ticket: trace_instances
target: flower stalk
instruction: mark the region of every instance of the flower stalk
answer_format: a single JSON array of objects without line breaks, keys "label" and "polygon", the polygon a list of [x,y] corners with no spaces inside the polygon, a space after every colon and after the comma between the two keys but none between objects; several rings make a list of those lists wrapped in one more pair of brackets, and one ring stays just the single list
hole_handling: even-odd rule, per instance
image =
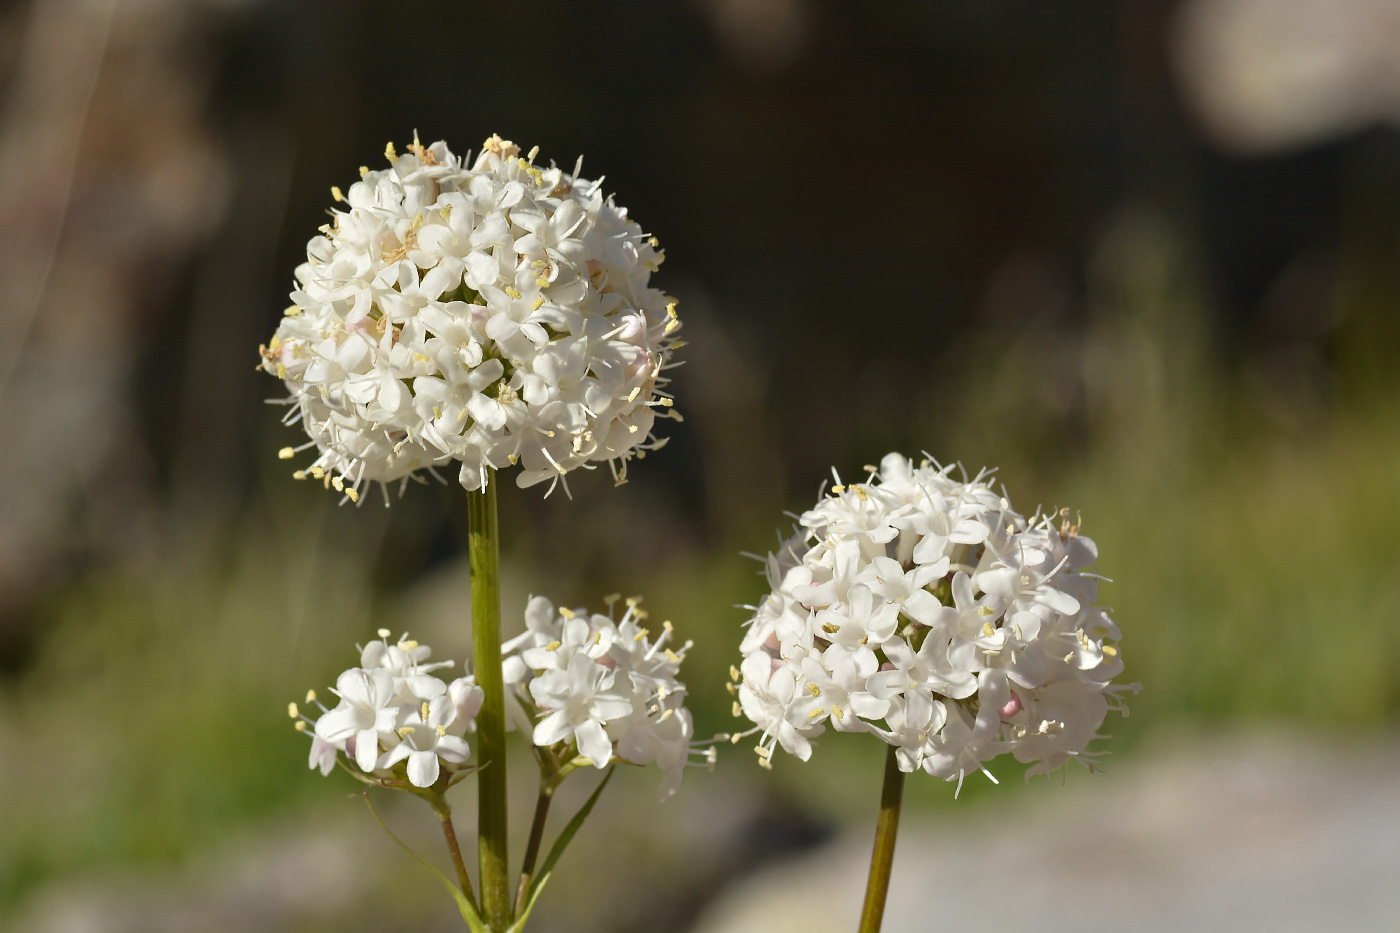
[{"label": "flower stalk", "polygon": [[477,748],[482,769],[478,775],[479,835],[479,867],[483,918],[491,929],[502,931],[509,927],[512,911],[508,878],[507,801],[504,688],[501,658],[499,575],[499,543],[495,478],[493,472],[483,489],[468,492],[473,650],[473,670],[485,697],[478,717]]},{"label": "flower stalk", "polygon": [[450,852],[460,888],[473,909],[479,912],[480,908],[476,900],[472,884],[461,851],[451,816],[451,811],[443,795],[439,794],[430,800],[440,820],[445,839]]},{"label": "flower stalk", "polygon": [[877,933],[881,929],[887,893],[890,880],[901,808],[905,774],[899,767],[896,746],[890,746],[887,751],[879,812],[867,886],[858,933]]},{"label": "flower stalk", "polygon": [[515,908],[517,912],[523,909],[528,892],[533,879],[553,794],[557,783],[546,776],[542,775],[535,811],[522,864],[521,874],[516,895]]}]

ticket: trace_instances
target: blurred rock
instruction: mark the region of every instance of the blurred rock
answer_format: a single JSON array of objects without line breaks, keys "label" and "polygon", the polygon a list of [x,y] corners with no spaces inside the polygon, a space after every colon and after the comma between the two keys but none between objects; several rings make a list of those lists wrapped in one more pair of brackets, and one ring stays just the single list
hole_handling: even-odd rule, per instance
[{"label": "blurred rock", "polygon": [[[1004,787],[997,804],[966,812],[908,818],[900,834],[883,931],[976,930],[1098,931],[1393,930],[1400,919],[1400,797],[1393,778],[1400,763],[1400,742],[1333,744],[1305,735],[1187,740],[1107,774],[1073,780],[1070,786]],[[855,929],[869,860],[870,829],[862,827],[810,854],[771,869],[731,891],[702,916],[694,933],[773,932]]]},{"label": "blurred rock", "polygon": [[1380,121],[1400,121],[1400,0],[1187,0],[1180,12],[1174,50],[1176,68],[1188,101],[1211,138],[1224,149],[1246,154],[1277,152],[1311,145]]}]

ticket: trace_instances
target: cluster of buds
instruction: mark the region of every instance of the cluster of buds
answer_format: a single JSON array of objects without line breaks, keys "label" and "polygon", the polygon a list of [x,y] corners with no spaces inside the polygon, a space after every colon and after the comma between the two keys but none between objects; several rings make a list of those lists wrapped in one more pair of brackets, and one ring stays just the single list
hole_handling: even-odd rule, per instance
[{"label": "cluster of buds", "polygon": [[659,797],[666,799],[680,787],[684,768],[694,761],[713,766],[716,749],[695,742],[692,716],[684,704],[686,687],[677,677],[690,641],[673,649],[674,629],[668,620],[655,637],[643,623],[648,616],[637,598],[628,598],[620,620],[610,616],[621,596],[608,597],[609,615],[556,606],[540,595],[530,600],[525,613],[526,631],[503,646],[503,675],[514,699],[517,725],[532,736],[533,744],[563,761],[579,756],[601,770],[614,760],[640,765],[656,763],[665,774]]},{"label": "cluster of buds", "polygon": [[776,746],[806,761],[824,728],[869,733],[896,747],[900,768],[958,781],[1004,751],[1033,766],[1028,773],[1053,770],[1072,759],[1093,762],[1086,750],[1111,707],[1125,713],[1120,688],[1109,683],[1122,669],[1117,626],[1105,610],[1095,605],[1099,578],[1089,570],[1098,555],[1094,543],[1063,513],[1026,520],[992,487],[986,471],[965,483],[926,459],[919,467],[897,453],[868,469],[867,482],[844,485],[839,478],[813,509],[800,516],[798,532],[765,561],[771,592],[753,611],[741,648],[744,658],[734,675],[735,713],[753,721],[760,763],[769,766]]},{"label": "cluster of buds", "polygon": [[[298,267],[291,304],[262,355],[262,367],[282,380],[289,392],[287,422],[300,421],[319,455],[295,476],[315,479],[357,502],[367,482],[392,483],[452,464],[466,490],[483,488],[491,470],[519,465],[518,485],[561,481],[569,471],[607,461],[621,483],[629,459],[661,445],[652,428],[657,417],[680,418],[664,388],[679,325],[675,301],[648,284],[665,255],[650,236],[594,182],[554,166],[540,167],[514,144],[493,135],[469,167],[442,142],[398,152],[389,144],[386,170],[361,169],[361,178],[344,193],[333,187],[332,219],[308,245],[307,262]],[[300,448],[286,447],[280,454],[290,460]]]}]

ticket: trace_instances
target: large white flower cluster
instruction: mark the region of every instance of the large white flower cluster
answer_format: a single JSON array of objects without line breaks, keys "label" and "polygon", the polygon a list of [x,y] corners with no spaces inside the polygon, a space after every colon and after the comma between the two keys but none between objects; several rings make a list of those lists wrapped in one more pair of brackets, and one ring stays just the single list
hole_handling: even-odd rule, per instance
[{"label": "large white flower cluster", "polygon": [[284,318],[261,354],[264,368],[283,380],[290,393],[288,423],[299,419],[320,455],[297,478],[312,477],[356,500],[365,482],[388,483],[455,462],[460,481],[469,491],[486,485],[489,469],[519,464],[518,485],[526,486],[607,460],[620,483],[629,458],[663,443],[651,433],[657,415],[679,418],[663,388],[679,325],[674,301],[648,284],[664,256],[657,243],[593,182],[555,167],[540,168],[514,144],[493,135],[470,168],[442,142],[387,153],[390,169],[368,171],[343,194],[333,187],[332,220],[311,240]]},{"label": "large white flower cluster", "polygon": [[829,724],[841,731],[868,732],[897,748],[899,768],[958,781],[1003,751],[1034,765],[1027,774],[1057,769],[1072,758],[1093,761],[1087,750],[1110,707],[1126,713],[1119,687],[1109,683],[1122,669],[1117,627],[1106,611],[1096,606],[1098,577],[1087,571],[1097,558],[1096,546],[1069,521],[1068,511],[1027,521],[988,485],[989,473],[961,483],[945,468],[890,453],[862,484],[836,485],[800,521],[800,531],[766,559],[771,594],[756,608],[742,643],[735,712],[755,722],[760,763],[769,766],[775,745],[806,761],[814,738]]},{"label": "large white flower cluster", "polygon": [[512,708],[518,728],[530,734],[534,745],[552,749],[566,761],[575,751],[601,770],[615,759],[641,765],[655,762],[665,774],[659,797],[665,799],[677,791],[692,754],[712,766],[715,748],[695,748],[692,716],[684,704],[686,686],[676,678],[690,642],[673,649],[667,646],[675,636],[671,622],[665,622],[655,639],[642,623],[647,616],[635,599],[628,599],[622,619],[561,607],[538,595],[530,600],[525,613],[526,631],[503,645],[503,675],[518,705]]},{"label": "large white flower cluster", "polygon": [[[452,662],[428,662],[432,649],[404,636],[391,645],[388,630],[379,630],[380,637],[361,648],[360,666],[342,672],[333,691],[340,703],[312,720],[291,703],[289,710],[299,730],[311,729],[313,737],[309,766],[329,775],[341,752],[363,772],[383,779],[402,778],[401,769],[413,786],[426,788],[438,781],[445,763],[449,773],[468,761],[471,749],[464,738],[483,702],[483,693],[470,676],[446,683],[431,672],[452,666]],[[314,691],[307,694],[307,703],[317,702]]]}]

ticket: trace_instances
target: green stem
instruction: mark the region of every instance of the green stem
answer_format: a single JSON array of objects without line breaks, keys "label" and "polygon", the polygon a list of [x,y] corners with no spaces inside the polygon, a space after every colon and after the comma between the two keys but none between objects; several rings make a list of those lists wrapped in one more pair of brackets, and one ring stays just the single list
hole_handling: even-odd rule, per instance
[{"label": "green stem", "polygon": [[473,908],[479,910],[469,875],[464,862],[451,817],[451,813],[444,800],[434,802],[434,807],[440,819],[445,839],[449,849],[462,891]]},{"label": "green stem", "polygon": [[896,746],[890,746],[887,754],[879,812],[867,886],[858,933],[878,933],[881,927],[893,861],[905,776],[898,766]]},{"label": "green stem", "polygon": [[496,497],[497,480],[493,471],[484,489],[468,493],[469,533],[474,674],[485,698],[477,719],[478,729],[476,739],[480,764],[484,767],[478,776],[479,800],[479,865],[483,919],[492,930],[505,931],[511,920],[511,901],[508,878],[507,801],[504,688],[501,660],[498,527]]},{"label": "green stem", "polygon": [[542,775],[541,783],[534,815],[522,865],[521,875],[516,897],[516,913],[523,909],[525,899],[534,875],[535,868],[546,824],[549,809],[555,785]]}]

